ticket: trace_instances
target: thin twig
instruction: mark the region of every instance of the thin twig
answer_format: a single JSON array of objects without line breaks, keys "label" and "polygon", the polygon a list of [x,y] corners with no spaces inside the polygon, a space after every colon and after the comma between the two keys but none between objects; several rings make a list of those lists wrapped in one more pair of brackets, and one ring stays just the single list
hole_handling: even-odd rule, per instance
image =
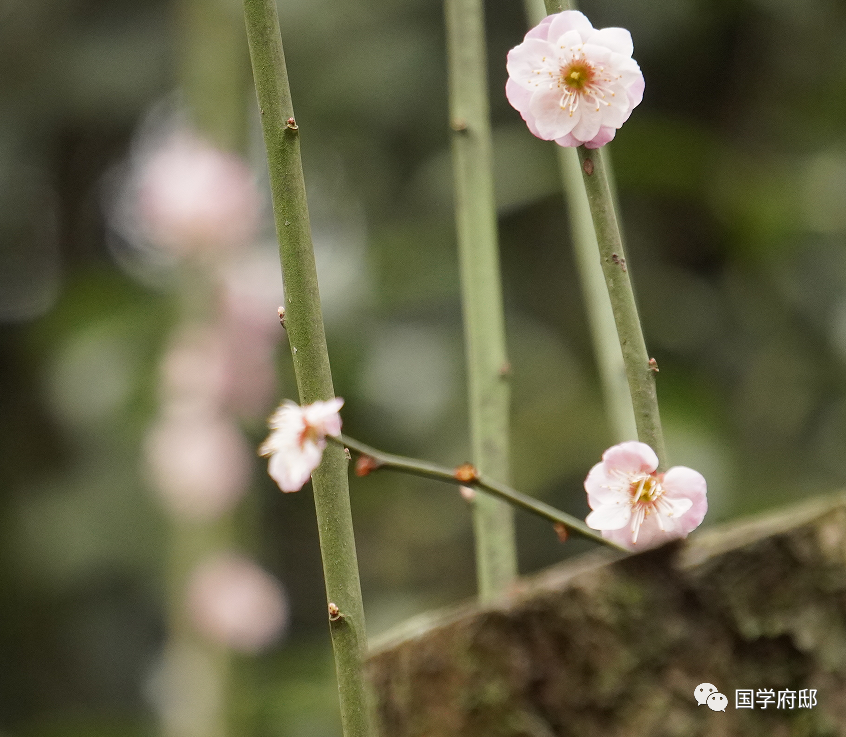
[{"label": "thin twig", "polygon": [[326,437],[330,440],[345,447],[361,456],[373,460],[365,466],[369,472],[384,468],[452,484],[477,489],[500,498],[511,505],[529,512],[556,525],[562,525],[575,534],[619,551],[628,552],[626,549],[606,539],[598,532],[586,526],[582,521],[547,504],[477,472],[471,467],[461,466],[457,469],[452,469],[428,462],[383,452],[344,435]]}]

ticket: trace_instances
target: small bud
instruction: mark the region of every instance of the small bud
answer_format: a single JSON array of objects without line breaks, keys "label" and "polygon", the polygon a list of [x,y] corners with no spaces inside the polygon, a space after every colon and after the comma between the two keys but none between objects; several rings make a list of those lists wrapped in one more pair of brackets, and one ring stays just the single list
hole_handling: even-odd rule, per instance
[{"label": "small bud", "polygon": [[456,468],[454,472],[454,476],[457,480],[468,483],[478,481],[479,477],[478,471],[471,463],[465,463]]},{"label": "small bud", "polygon": [[335,603],[331,602],[328,605],[329,620],[333,622],[337,621],[343,617],[343,615],[340,611],[339,607]]},{"label": "small bud", "polygon": [[650,358],[648,363],[649,367],[649,369],[653,372],[658,374],[659,370],[656,359],[654,358]]},{"label": "small bud", "polygon": [[355,474],[359,477],[364,477],[368,475],[372,472],[379,469],[383,464],[371,456],[365,455],[358,456],[355,466]]},{"label": "small bud", "polygon": [[565,543],[569,537],[569,533],[566,526],[562,523],[556,523],[552,526],[557,535],[560,542]]}]

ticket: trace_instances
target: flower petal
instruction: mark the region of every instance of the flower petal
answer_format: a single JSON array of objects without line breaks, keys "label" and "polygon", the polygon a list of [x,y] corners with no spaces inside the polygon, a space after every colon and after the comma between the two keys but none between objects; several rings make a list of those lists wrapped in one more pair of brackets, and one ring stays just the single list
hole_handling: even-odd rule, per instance
[{"label": "flower petal", "polygon": [[547,83],[549,79],[548,73],[555,74],[557,70],[557,55],[555,49],[551,44],[544,40],[532,38],[511,49],[508,54],[506,67],[510,78],[520,85],[532,90],[536,89],[541,82]]},{"label": "flower petal", "polygon": [[627,491],[628,487],[627,478],[613,474],[604,463],[600,462],[592,468],[584,482],[584,486],[587,493],[590,507],[595,510],[600,505],[622,501],[628,501],[630,497]]},{"label": "flower petal", "polygon": [[569,31],[574,30],[578,31],[584,38],[593,32],[593,26],[584,14],[578,11],[568,10],[555,15],[549,27],[547,38],[556,40]]},{"label": "flower petal", "polygon": [[707,496],[707,483],[701,473],[687,467],[677,466],[668,470],[664,476],[663,485],[666,493],[664,498],[687,499],[691,502],[690,507],[678,517],[677,523],[685,535],[700,525],[708,509]]},{"label": "flower petal", "polygon": [[631,57],[633,52],[633,43],[631,35],[629,31],[625,29],[616,27],[610,27],[596,30],[589,36],[585,38],[586,43],[599,44],[625,56]]},{"label": "flower petal", "polygon": [[563,147],[576,147],[581,146],[583,142],[579,141],[572,136],[569,132],[567,135],[560,137],[554,139],[557,144]]},{"label": "flower petal", "polygon": [[549,27],[555,17],[555,14],[548,16],[526,34],[524,40],[531,38],[539,38],[543,40],[547,40]]},{"label": "flower petal", "polygon": [[603,119],[602,112],[599,106],[591,101],[583,100],[580,109],[581,114],[578,122],[573,128],[571,132],[573,136],[579,140],[584,142],[592,140],[599,132],[601,128]]},{"label": "flower petal", "polygon": [[533,91],[519,84],[509,77],[505,86],[506,97],[511,105],[522,114],[528,110],[529,103],[533,93]]},{"label": "flower petal", "polygon": [[617,128],[602,126],[596,136],[590,141],[584,143],[585,147],[589,149],[596,149],[610,142],[615,136]]},{"label": "flower petal", "polygon": [[631,518],[631,506],[628,504],[620,504],[618,505],[604,505],[593,511],[588,515],[585,522],[589,528],[601,530],[613,530],[620,529],[627,526]]},{"label": "flower petal", "polygon": [[338,413],[344,402],[343,398],[336,397],[326,401],[317,401],[303,408],[303,418],[305,423],[312,428],[320,435],[339,435],[341,428],[341,420]]},{"label": "flower petal", "polygon": [[309,479],[315,468],[319,465],[322,455],[322,450],[312,443],[306,443],[302,449],[298,451],[291,449],[280,451],[271,456],[268,465],[268,472],[283,492],[292,492],[299,491]]},{"label": "flower petal", "polygon": [[624,473],[653,473],[657,468],[659,462],[657,456],[650,446],[644,443],[636,441],[626,441],[610,448],[602,455],[603,461],[607,466]]},{"label": "flower petal", "polygon": [[570,112],[568,107],[561,107],[561,93],[557,90],[539,90],[533,94],[530,103],[530,111],[534,118],[539,137],[545,140],[551,140],[565,135],[571,132],[580,119],[580,113],[578,109],[574,114]]}]

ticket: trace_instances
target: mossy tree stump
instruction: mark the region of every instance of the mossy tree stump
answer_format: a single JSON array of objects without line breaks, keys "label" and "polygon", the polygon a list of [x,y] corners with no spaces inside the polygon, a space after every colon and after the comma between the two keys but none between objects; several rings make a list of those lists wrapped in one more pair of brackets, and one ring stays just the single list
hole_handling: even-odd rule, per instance
[{"label": "mossy tree stump", "polygon": [[[384,737],[613,737],[846,735],[846,496],[820,500],[695,535],[690,540],[622,559],[603,551],[554,567],[525,583],[523,590],[494,605],[461,607],[417,621],[371,655],[369,666]],[[815,707],[735,709],[738,689],[793,691],[816,689]],[[696,704],[693,691],[702,681],[715,684],[730,701],[724,713]]]}]

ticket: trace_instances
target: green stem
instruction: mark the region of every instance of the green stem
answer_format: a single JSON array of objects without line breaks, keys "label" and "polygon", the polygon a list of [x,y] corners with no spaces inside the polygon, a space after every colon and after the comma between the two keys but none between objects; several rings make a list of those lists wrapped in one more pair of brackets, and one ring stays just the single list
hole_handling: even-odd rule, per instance
[{"label": "green stem", "polygon": [[[557,147],[560,174],[569,214],[572,241],[599,375],[605,409],[615,441],[621,442],[638,437],[621,349],[600,263],[597,258],[597,243],[589,205],[585,193],[577,151],[567,147]],[[548,14],[543,0],[525,0],[526,15],[533,26],[538,23]],[[565,9],[574,9],[575,3],[562,3],[553,13]]]},{"label": "green stem", "polygon": [[[638,439],[652,447],[659,459],[659,470],[666,470],[667,458],[660,419],[655,384],[655,372],[650,365],[632,289],[615,210],[613,194],[600,149],[589,150],[582,146],[577,149],[588,202],[592,217],[602,266],[623,358],[630,393]],[[564,0],[543,0],[548,15],[575,8],[575,3]]]},{"label": "green stem", "polygon": [[[294,118],[275,0],[244,0],[245,17],[255,84],[267,152],[274,213],[285,287],[286,324],[301,401],[305,404],[333,398],[334,392],[322,316],[300,153],[299,129]],[[331,446],[325,451],[321,464],[312,476],[316,511],[328,601],[338,607],[342,616],[333,618],[330,624],[338,680],[344,737],[365,737],[376,733],[374,717],[370,707],[362,665],[366,652],[365,625],[349,498],[346,455],[341,447]]]},{"label": "green stem", "polygon": [[562,181],[567,202],[574,250],[601,386],[606,412],[616,443],[637,438],[637,429],[623,355],[601,265],[597,257],[598,244],[589,205],[582,182],[581,169],[577,152],[573,148],[557,147]]},{"label": "green stem", "polygon": [[375,462],[369,470],[375,470],[383,468],[457,485],[478,489],[502,500],[510,506],[520,508],[556,525],[562,525],[570,532],[616,550],[627,552],[626,549],[602,537],[600,533],[588,527],[580,520],[532,497],[518,491],[485,475],[477,473],[472,478],[462,478],[457,469],[452,469],[424,461],[383,452],[344,435],[327,437],[327,439]]},{"label": "green stem", "polygon": [[[494,194],[482,0],[445,0],[448,49],[450,115],[451,119],[456,218],[460,260],[468,373],[470,427],[474,464],[497,478],[509,478],[509,366],[506,354],[504,318],[501,289]],[[517,558],[513,511],[510,506],[492,498],[480,495],[474,504],[474,524],[478,588],[481,601],[488,601],[506,591],[517,575]]]},{"label": "green stem", "polygon": [[655,367],[651,366],[643,336],[615,211],[614,203],[600,149],[590,150],[581,145],[578,150],[586,193],[593,219],[601,261],[625,365],[639,439],[653,448],[659,459],[659,470],[666,470],[667,460],[657,400],[655,381]]}]

